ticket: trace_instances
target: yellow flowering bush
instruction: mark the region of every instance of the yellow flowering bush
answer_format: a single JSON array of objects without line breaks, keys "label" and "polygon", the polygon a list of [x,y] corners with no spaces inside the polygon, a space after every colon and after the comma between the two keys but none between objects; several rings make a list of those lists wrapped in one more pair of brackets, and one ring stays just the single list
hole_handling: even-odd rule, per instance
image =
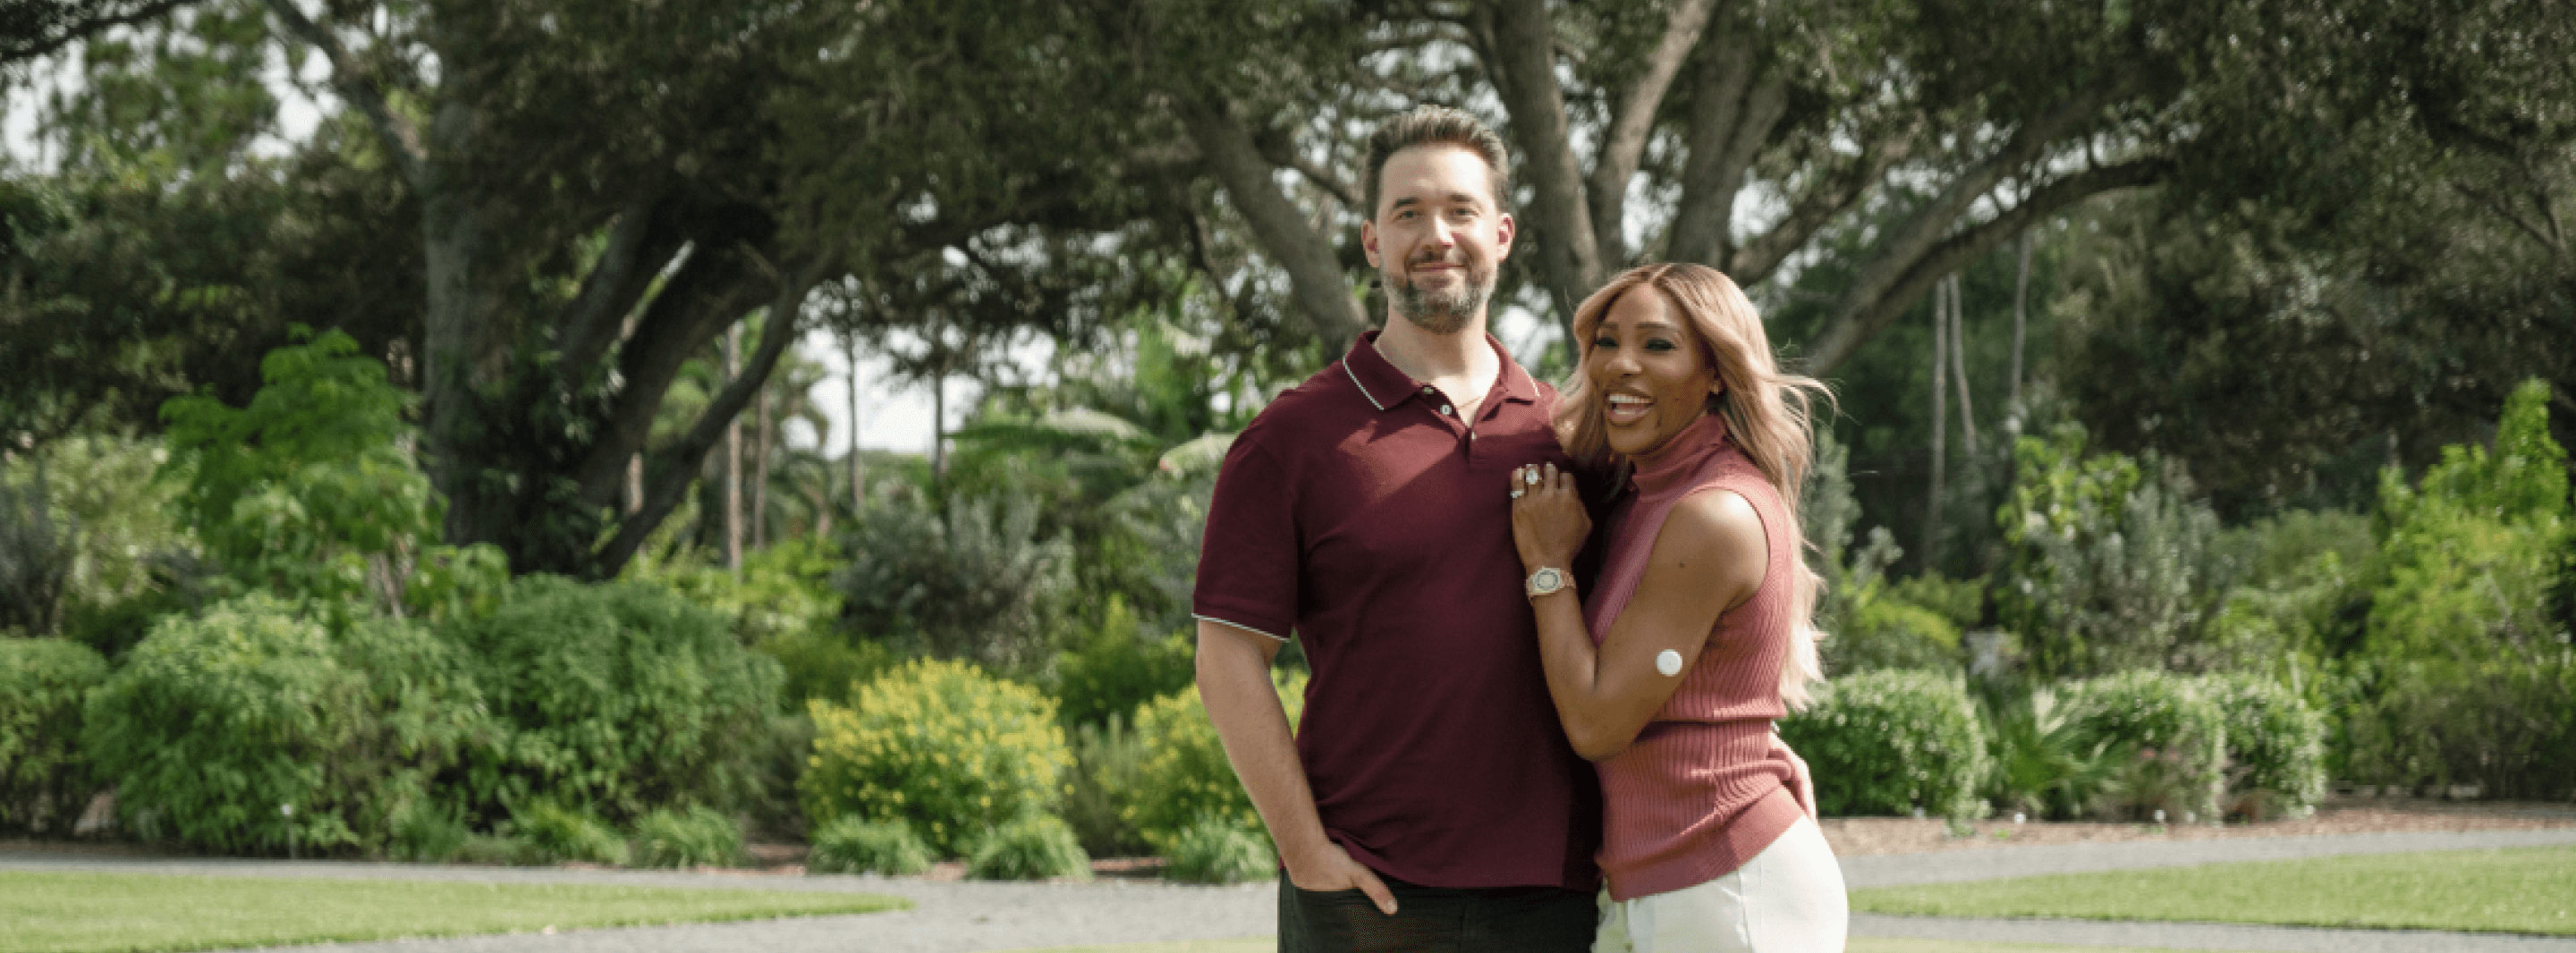
[{"label": "yellow flowering bush", "polygon": [[1074,762],[1051,700],[1030,687],[991,677],[965,663],[922,659],[899,667],[855,688],[849,708],[818,699],[808,702],[815,726],[814,749],[798,787],[809,818],[818,826],[844,816],[908,821],[932,849],[947,857],[962,854],[980,834],[1026,813],[1052,810],[1062,792],[1061,778]]},{"label": "yellow flowering bush", "polygon": [[[1122,797],[1121,817],[1160,853],[1168,855],[1183,833],[1206,818],[1220,821],[1250,832],[1266,834],[1256,811],[1233,770],[1213,726],[1204,711],[1195,685],[1139,706],[1134,719],[1135,734],[1149,755]],[[1298,672],[1276,683],[1293,730],[1301,715],[1307,676]]]}]

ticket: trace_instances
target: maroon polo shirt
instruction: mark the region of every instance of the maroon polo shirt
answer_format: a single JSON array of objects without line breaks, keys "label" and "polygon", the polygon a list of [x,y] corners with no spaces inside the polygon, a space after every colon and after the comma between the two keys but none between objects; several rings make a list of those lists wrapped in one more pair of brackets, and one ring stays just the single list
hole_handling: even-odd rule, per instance
[{"label": "maroon polo shirt", "polygon": [[1285,640],[1293,631],[1313,668],[1296,744],[1328,835],[1378,872],[1422,886],[1470,889],[1549,885],[1594,890],[1600,810],[1595,774],[1566,742],[1546,687],[1510,524],[1507,476],[1514,467],[1540,461],[1570,466],[1548,423],[1556,393],[1533,379],[1491,339],[1503,368],[1472,422],[1458,417],[1442,394],[1398,370],[1376,350],[1372,331],[1338,362],[1271,402],[1232,444],[1215,487],[1194,592],[1194,615]]}]

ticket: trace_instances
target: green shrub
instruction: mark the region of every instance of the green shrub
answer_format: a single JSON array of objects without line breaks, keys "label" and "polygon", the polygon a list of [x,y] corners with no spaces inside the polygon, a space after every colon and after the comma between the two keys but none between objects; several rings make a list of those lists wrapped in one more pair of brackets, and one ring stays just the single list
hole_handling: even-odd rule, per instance
[{"label": "green shrub", "polygon": [[850,564],[835,581],[846,601],[845,616],[882,628],[866,634],[880,636],[902,655],[968,659],[1004,671],[1043,664],[1047,638],[1042,610],[1048,599],[1068,587],[1071,547],[1062,539],[1039,539],[1038,510],[1024,499],[1009,497],[993,499],[950,499],[943,513],[911,500],[871,506],[849,536]]},{"label": "green shrub", "polygon": [[2195,640],[2217,594],[2220,528],[2214,510],[2190,497],[2188,480],[2156,459],[2134,460],[2116,453],[2086,455],[2084,428],[2067,422],[2043,439],[2024,435],[2015,442],[2015,475],[2010,500],[1995,516],[2011,551],[2010,564],[1996,591],[2000,620],[2020,636],[2032,672],[2044,678],[2079,677],[2170,665]]},{"label": "green shrub", "polygon": [[780,677],[776,662],[748,651],[733,639],[727,620],[657,586],[638,583],[584,584],[558,577],[532,576],[515,581],[490,617],[459,626],[459,640],[475,657],[491,712],[511,730],[495,790],[479,793],[506,802],[542,794],[612,819],[634,818],[657,806],[696,803],[727,810],[745,808],[758,794],[761,746],[756,741],[771,732]]},{"label": "green shrub", "polygon": [[2217,675],[2203,678],[2202,687],[2223,718],[2227,761],[2224,813],[2258,820],[2288,816],[2303,816],[2322,800],[2327,780],[2324,768],[2325,719],[2294,691],[2268,678],[2248,675]]},{"label": "green shrub", "polygon": [[2525,383],[2509,397],[2498,425],[2494,453],[2477,445],[2444,447],[2443,461],[2428,469],[2418,487],[2409,488],[2395,467],[2382,472],[2379,509],[2387,527],[2379,553],[2385,580],[2374,594],[2367,624],[2366,651],[2379,659],[2447,659],[2477,663],[2505,656],[2536,660],[2565,649],[2569,635],[2552,612],[2551,593],[2561,574],[2576,571],[2564,562],[2576,538],[2576,512],[2572,512],[2566,454],[2548,432],[2549,385],[2536,380]]},{"label": "green shrub", "polygon": [[1882,671],[1843,676],[1827,683],[1814,706],[1777,723],[1780,735],[1812,768],[1820,813],[1837,816],[1906,814],[1918,810],[1938,816],[1967,817],[1983,813],[1977,791],[1988,770],[1983,726],[1958,674]]},{"label": "green shrub", "polygon": [[1849,599],[1839,624],[1819,645],[1827,672],[1846,674],[1880,670],[1949,670],[1961,665],[1960,630],[1938,612],[1896,597],[1882,584],[1872,583]]},{"label": "green shrub", "polygon": [[854,814],[871,820],[909,820],[935,850],[950,856],[962,852],[973,835],[1018,815],[1052,808],[1062,794],[1060,777],[1073,763],[1052,702],[1032,688],[987,676],[965,663],[925,660],[910,663],[856,689],[850,709],[817,700],[809,703],[816,730],[813,755],[799,786],[809,817],[822,820]]},{"label": "green shrub", "polygon": [[640,866],[653,867],[736,866],[744,857],[744,844],[740,827],[734,820],[710,808],[692,805],[684,809],[662,809],[645,814],[635,825],[634,862]]},{"label": "green shrub", "polygon": [[0,830],[67,833],[87,806],[95,785],[79,744],[84,701],[88,692],[108,678],[108,664],[95,650],[65,640],[0,638]]},{"label": "green shrub", "polygon": [[1023,814],[977,838],[967,860],[966,874],[973,879],[994,880],[1091,879],[1090,860],[1078,843],[1070,827],[1050,814]]},{"label": "green shrub", "polygon": [[609,825],[594,814],[541,797],[520,803],[513,812],[510,832],[520,849],[516,862],[528,864],[548,864],[569,861],[621,866],[629,862],[629,844]]},{"label": "green shrub", "polygon": [[1128,608],[1124,599],[1114,594],[1108,600],[1099,624],[1085,627],[1075,636],[1075,646],[1057,656],[1055,696],[1061,707],[1061,718],[1069,725],[1088,725],[1133,713],[1138,706],[1191,684],[1195,672],[1195,641],[1188,632],[1150,633]]},{"label": "green shrub", "polygon": [[1226,884],[1274,879],[1278,866],[1269,842],[1259,834],[1243,830],[1239,825],[1223,818],[1207,817],[1187,826],[1171,839],[1164,855],[1167,862],[1164,875],[1169,880],[1197,883]]},{"label": "green shrub", "polygon": [[[1209,817],[1267,836],[1256,811],[1228,761],[1221,742],[1204,711],[1195,685],[1139,708],[1135,721],[1135,735],[1149,754],[1126,791],[1120,814],[1157,853],[1166,852],[1183,831]],[[1301,673],[1275,683],[1292,728],[1302,713],[1306,677]]]},{"label": "green shrub", "polygon": [[2020,699],[1999,705],[1990,722],[1994,766],[1989,796],[1998,809],[2058,820],[2072,820],[2089,816],[2104,808],[2123,778],[2130,751],[2090,732],[2085,725],[2070,717],[2069,707],[2057,703],[2055,693],[2042,687]]},{"label": "green shrub", "polygon": [[33,635],[53,635],[77,553],[78,526],[50,501],[51,482],[40,459],[22,485],[8,470],[0,470],[0,638],[17,629]]},{"label": "green shrub", "polygon": [[[394,860],[436,863],[457,859],[466,854],[475,836],[458,812],[439,805],[416,802],[395,813],[386,854]],[[507,862],[509,855],[503,854],[490,862]]]},{"label": "green shrub", "polygon": [[2071,717],[2093,736],[2129,752],[2122,780],[2109,808],[2142,817],[2162,809],[2170,821],[2218,821],[2225,780],[2226,725],[2224,716],[2198,678],[2139,670],[2068,685],[2062,697]]},{"label": "green shrub", "polygon": [[901,821],[871,821],[855,816],[842,816],[823,825],[814,835],[807,865],[808,873],[876,873],[890,875],[916,875],[927,871],[933,863],[929,848],[909,825]]},{"label": "green shrub", "polygon": [[89,696],[82,742],[101,780],[116,784],[121,817],[131,831],[148,838],[170,837],[218,852],[285,852],[289,838],[306,850],[375,849],[384,843],[397,816],[432,797],[432,779],[460,765],[466,753],[488,735],[478,695],[455,649],[414,624],[368,617],[342,620],[338,631],[280,599],[255,594],[216,605],[200,616],[167,618],[130,652],[124,665]]},{"label": "green shrub", "polygon": [[1151,847],[1120,810],[1150,752],[1124,715],[1113,715],[1096,724],[1078,724],[1071,731],[1071,748],[1075,761],[1060,814],[1074,830],[1086,851],[1097,857],[1139,856],[1151,852]]},{"label": "green shrub", "polygon": [[2365,664],[2356,675],[2358,703],[2346,716],[2345,780],[2373,785],[2419,786],[2479,785],[2485,797],[2560,800],[2576,794],[2576,653],[2564,651],[2536,661],[2509,660],[2478,663],[2435,660]]},{"label": "green shrub", "polygon": [[[23,499],[36,489],[53,511],[51,520],[68,532],[58,633],[115,657],[140,639],[158,617],[192,607],[196,602],[189,590],[198,565],[196,540],[174,519],[179,481],[155,479],[169,454],[158,440],[80,433],[63,438],[0,467],[0,540],[12,535],[8,498],[13,483]],[[0,541],[0,593],[9,590],[11,552],[32,556],[37,551]],[[10,599],[0,595],[0,628],[6,628]]]}]

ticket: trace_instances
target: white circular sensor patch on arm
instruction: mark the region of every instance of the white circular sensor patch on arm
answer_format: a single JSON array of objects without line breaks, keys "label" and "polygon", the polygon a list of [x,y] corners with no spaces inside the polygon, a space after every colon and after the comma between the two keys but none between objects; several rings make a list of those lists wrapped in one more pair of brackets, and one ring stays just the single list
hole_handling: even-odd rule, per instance
[{"label": "white circular sensor patch on arm", "polygon": [[1657,671],[1664,676],[1677,676],[1681,672],[1683,665],[1682,655],[1675,650],[1667,649],[1659,653],[1655,659],[1655,666]]}]

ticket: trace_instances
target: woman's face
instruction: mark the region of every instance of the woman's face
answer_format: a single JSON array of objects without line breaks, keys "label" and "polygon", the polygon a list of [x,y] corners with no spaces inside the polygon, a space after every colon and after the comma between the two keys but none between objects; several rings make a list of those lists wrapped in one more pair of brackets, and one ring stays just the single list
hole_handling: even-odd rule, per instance
[{"label": "woman's face", "polygon": [[1613,303],[1595,331],[1585,358],[1585,372],[1604,414],[1609,448],[1631,458],[1660,448],[1705,413],[1709,396],[1723,390],[1701,337],[1663,293],[1646,285],[1622,293]]}]

